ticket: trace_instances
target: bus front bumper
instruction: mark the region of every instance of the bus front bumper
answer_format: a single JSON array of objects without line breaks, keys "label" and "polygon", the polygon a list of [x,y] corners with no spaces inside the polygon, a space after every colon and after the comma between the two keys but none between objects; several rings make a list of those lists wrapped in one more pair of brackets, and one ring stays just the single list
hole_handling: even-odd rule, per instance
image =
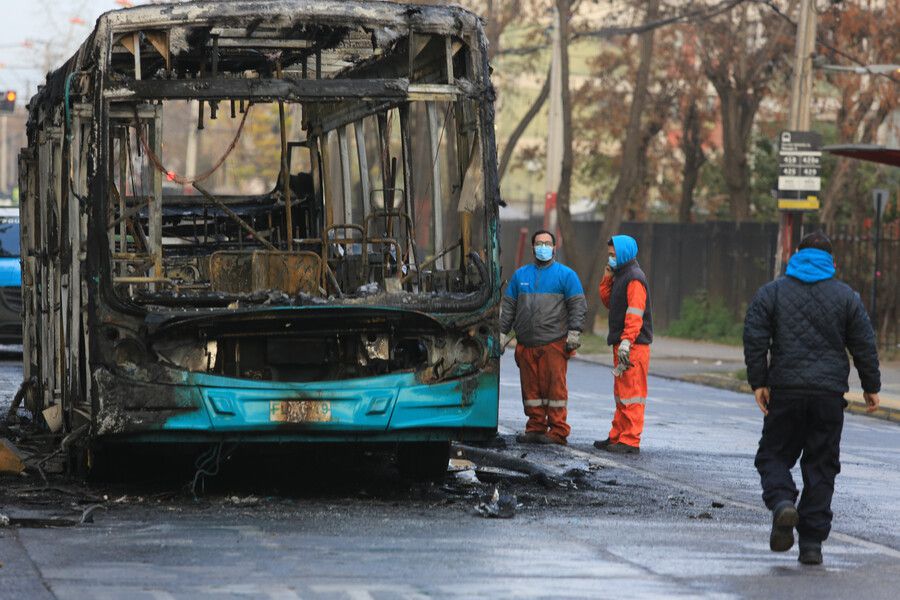
[{"label": "bus front bumper", "polygon": [[100,408],[94,421],[94,435],[106,438],[125,438],[136,441],[190,441],[214,438],[253,441],[369,441],[374,442],[484,439],[496,433],[498,412],[499,369],[495,368],[455,379],[431,384],[421,383],[412,372],[340,381],[290,383],[237,379],[206,374],[181,372],[163,382],[148,384],[146,379],[99,370],[95,374]]}]

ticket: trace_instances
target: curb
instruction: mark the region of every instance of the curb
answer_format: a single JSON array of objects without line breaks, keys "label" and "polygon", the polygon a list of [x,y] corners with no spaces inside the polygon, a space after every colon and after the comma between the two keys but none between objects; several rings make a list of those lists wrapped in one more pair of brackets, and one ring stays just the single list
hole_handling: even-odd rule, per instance
[{"label": "curb", "polygon": [[[650,372],[651,376],[669,380],[678,381],[741,393],[753,394],[752,390],[746,382],[716,374],[705,373],[691,374],[683,376],[675,376]],[[900,423],[900,408],[883,406],[873,413],[866,412],[867,405],[859,394],[849,393],[844,396],[848,404],[846,411],[865,416]],[[588,355],[576,355],[572,359],[592,364],[613,367],[610,362]]]},{"label": "curb", "polygon": [[855,414],[859,414],[884,420],[900,423],[900,408],[896,408],[891,406],[882,406],[873,413],[866,412],[867,406],[864,400],[857,394],[847,394],[844,399],[849,403],[846,410]]}]

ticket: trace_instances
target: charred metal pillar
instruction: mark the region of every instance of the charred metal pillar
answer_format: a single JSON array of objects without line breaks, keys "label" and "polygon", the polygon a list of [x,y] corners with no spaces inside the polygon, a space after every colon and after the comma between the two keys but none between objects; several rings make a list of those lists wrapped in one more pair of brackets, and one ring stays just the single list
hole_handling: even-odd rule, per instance
[{"label": "charred metal pillar", "polygon": [[350,224],[354,222],[353,215],[353,201],[349,147],[347,136],[347,126],[342,126],[337,129],[338,144],[341,174],[341,187],[344,224]]},{"label": "charred metal pillar", "polygon": [[[286,122],[284,106],[283,100],[278,99],[280,131],[282,187],[285,205],[286,247],[288,251],[293,251],[293,227],[290,182],[290,175],[289,170]],[[280,80],[282,74],[281,67],[279,63],[278,70],[278,76]]]},{"label": "charred metal pillar", "polygon": [[[163,256],[162,241],[162,173],[160,169],[152,168],[153,178],[153,190],[150,198],[149,215],[149,235],[150,251],[153,263],[153,277],[161,280],[163,273],[162,260]],[[161,104],[153,105],[152,127],[149,127],[150,133],[149,145],[157,157],[162,157],[162,115]],[[155,291],[155,284],[151,284],[150,291]]]},{"label": "charred metal pillar", "polygon": [[363,206],[363,218],[367,218],[371,211],[370,203],[371,187],[371,183],[369,177],[369,169],[365,143],[364,120],[360,119],[354,123],[354,129],[360,173],[360,178]]},{"label": "charred metal pillar", "polygon": [[443,232],[443,213],[444,207],[442,183],[442,170],[440,158],[440,148],[442,133],[439,129],[437,106],[435,102],[429,100],[426,105],[430,144],[431,148],[432,178],[432,183],[434,246],[436,259],[435,268],[439,270],[444,270],[444,260],[441,254],[444,247]]},{"label": "charred metal pillar", "polygon": [[407,232],[407,251],[409,255],[407,267],[411,264],[417,265],[417,259],[415,245],[415,226],[416,220],[413,191],[413,182],[411,170],[411,134],[409,125],[410,111],[409,103],[400,104],[399,110],[401,131],[403,165],[404,191],[403,199],[405,211],[412,225],[411,229]]}]

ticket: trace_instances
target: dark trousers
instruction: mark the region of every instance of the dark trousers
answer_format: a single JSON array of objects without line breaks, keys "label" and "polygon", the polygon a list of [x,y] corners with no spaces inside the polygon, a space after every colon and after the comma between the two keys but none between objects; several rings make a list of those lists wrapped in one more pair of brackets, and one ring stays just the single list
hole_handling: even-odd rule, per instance
[{"label": "dark trousers", "polygon": [[790,472],[799,457],[803,482],[803,490],[797,507],[800,517],[797,529],[802,541],[824,541],[830,532],[832,518],[831,503],[836,475],[840,472],[839,449],[843,423],[843,411],[846,403],[841,395],[800,395],[796,393],[787,394],[772,391],[754,466],[760,472],[764,503],[771,510],[783,500],[797,501],[798,491]]}]

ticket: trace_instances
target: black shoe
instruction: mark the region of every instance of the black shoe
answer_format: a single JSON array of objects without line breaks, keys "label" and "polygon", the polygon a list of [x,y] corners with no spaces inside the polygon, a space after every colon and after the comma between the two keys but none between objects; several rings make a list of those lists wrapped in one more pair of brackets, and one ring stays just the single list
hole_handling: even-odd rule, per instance
[{"label": "black shoe", "polygon": [[621,443],[613,443],[606,446],[605,450],[612,453],[627,454],[639,454],[640,451],[639,447],[633,446],[627,444]]},{"label": "black shoe", "polygon": [[821,565],[823,561],[822,550],[821,543],[801,541],[799,545],[799,553],[798,560],[801,564],[808,565]]},{"label": "black shoe", "polygon": [[793,531],[799,521],[799,514],[791,501],[782,501],[773,510],[773,522],[770,537],[770,549],[775,552],[785,552],[791,549],[794,544],[794,536]]},{"label": "black shoe", "polygon": [[612,444],[610,438],[607,438],[603,440],[598,440],[593,442],[593,446],[598,449],[605,449]]}]

